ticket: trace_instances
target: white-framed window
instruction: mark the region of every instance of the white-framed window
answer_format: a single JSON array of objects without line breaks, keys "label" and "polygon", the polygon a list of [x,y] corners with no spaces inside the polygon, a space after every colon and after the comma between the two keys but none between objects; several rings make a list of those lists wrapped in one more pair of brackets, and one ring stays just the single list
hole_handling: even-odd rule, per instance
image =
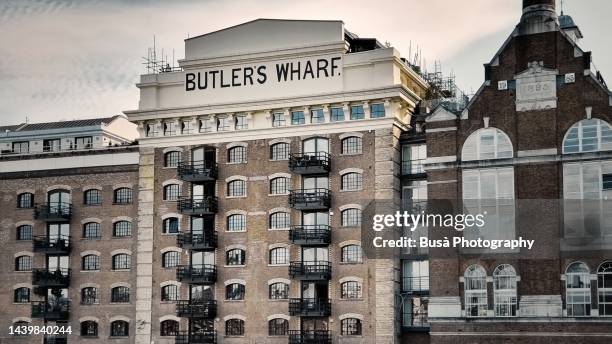
[{"label": "white-framed window", "polygon": [[176,135],[177,128],[176,127],[176,123],[174,122],[165,122],[164,125],[164,136],[172,136]]},{"label": "white-framed window", "polygon": [[342,227],[356,227],[361,225],[361,210],[357,208],[348,208],[350,209],[346,209],[341,212],[341,223]]},{"label": "white-framed window", "polygon": [[608,123],[599,119],[585,119],[573,125],[566,134],[563,141],[563,154],[591,152],[606,150],[612,150],[612,126]]},{"label": "white-framed window", "polygon": [[612,261],[608,261],[601,264],[598,269],[597,274],[598,284],[599,316],[612,316]]},{"label": "white-framed window", "polygon": [[407,144],[402,146],[402,174],[405,175],[424,173],[424,164],[427,158],[427,149],[425,144]]},{"label": "white-framed window", "polygon": [[517,275],[515,269],[510,265],[504,264],[499,266],[493,271],[494,301],[495,317],[512,317],[516,316],[518,303],[517,294]]},{"label": "white-framed window", "polygon": [[289,249],[286,247],[278,247],[269,250],[269,264],[272,265],[284,265],[289,264]]},{"label": "white-framed window", "polygon": [[242,214],[234,214],[227,217],[227,231],[232,232],[237,232],[246,231],[246,215]]},{"label": "white-framed window", "polygon": [[202,133],[212,132],[212,128],[211,121],[208,119],[201,119],[200,122],[199,132]]},{"label": "white-framed window", "polygon": [[285,113],[282,112],[272,113],[272,126],[275,127],[279,127],[286,126],[286,118]]},{"label": "white-framed window", "polygon": [[180,186],[177,184],[168,184],[163,187],[163,200],[168,201],[177,201],[180,195]]},{"label": "white-framed window", "polygon": [[362,190],[363,186],[363,178],[361,173],[354,172],[350,172],[345,174],[341,176],[341,190],[346,191],[357,191]]},{"label": "white-framed window", "polygon": [[239,115],[235,117],[235,129],[238,130],[244,130],[248,129],[248,118],[245,116],[247,115]]},{"label": "white-framed window", "polygon": [[347,281],[342,283],[341,284],[341,293],[340,297],[345,300],[356,299],[362,299],[362,283],[358,281]]},{"label": "white-framed window", "polygon": [[467,317],[483,317],[487,316],[488,303],[487,296],[486,272],[482,266],[478,265],[471,265],[466,270],[464,276],[465,309]]},{"label": "white-framed window", "polygon": [[217,131],[221,132],[224,131],[229,131],[230,129],[230,125],[229,118],[227,117],[219,117],[217,120]]},{"label": "white-framed window", "polygon": [[353,136],[352,136],[344,138],[341,142],[342,144],[342,154],[361,154],[363,146],[362,139],[361,137]]},{"label": "white-framed window", "polygon": [[283,195],[288,193],[289,187],[289,178],[283,177],[278,177],[270,180],[270,189],[269,191],[271,195]]},{"label": "white-framed window", "polygon": [[565,276],[566,282],[566,308],[568,316],[573,317],[590,316],[591,310],[591,292],[590,269],[585,263],[579,262],[574,262],[567,267]]},{"label": "white-framed window", "polygon": [[273,160],[288,160],[289,158],[290,150],[290,146],[288,143],[280,142],[282,143],[278,143],[271,145],[270,150],[270,159]]},{"label": "white-framed window", "polygon": [[146,137],[153,137],[157,136],[158,132],[157,131],[157,124],[153,123],[148,123],[146,126],[146,134],[145,132]]},{"label": "white-framed window", "polygon": [[464,170],[462,179],[463,204],[465,213],[474,215],[481,214],[485,214],[485,222],[484,226],[463,233],[468,240],[474,240],[479,238],[486,239],[515,239],[515,212],[514,179],[514,171],[512,167],[506,168],[497,168],[468,170]]},{"label": "white-framed window", "polygon": [[488,128],[486,129],[481,129],[471,134],[464,143],[462,151],[462,161],[468,161],[494,159],[513,158],[513,146],[508,136],[501,130],[494,128]]},{"label": "white-framed window", "polygon": [[234,180],[227,183],[227,196],[230,197],[239,197],[246,196],[246,181],[238,179]]},{"label": "white-framed window", "polygon": [[275,212],[271,214],[269,220],[270,224],[270,229],[282,229],[289,228],[290,226],[290,217],[289,213],[285,212]]},{"label": "white-framed window", "polygon": [[192,125],[191,121],[183,121],[182,124],[181,133],[184,135],[188,135],[193,133],[194,129],[192,126]]},{"label": "white-framed window", "polygon": [[228,150],[228,163],[246,163],[247,159],[247,148],[243,146],[236,146],[229,149]]}]

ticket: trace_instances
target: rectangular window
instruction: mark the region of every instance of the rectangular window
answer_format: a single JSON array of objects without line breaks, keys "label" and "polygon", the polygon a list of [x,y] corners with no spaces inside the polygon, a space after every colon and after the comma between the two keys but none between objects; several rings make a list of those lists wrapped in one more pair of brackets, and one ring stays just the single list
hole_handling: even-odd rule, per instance
[{"label": "rectangular window", "polygon": [[192,126],[191,121],[183,121],[182,124],[182,134],[184,135],[188,135],[193,133],[193,129]]},{"label": "rectangular window", "polygon": [[89,136],[85,137],[76,137],[75,140],[76,148],[77,150],[90,149],[93,147],[93,137]]},{"label": "rectangular window", "polygon": [[429,327],[428,316],[428,305],[429,297],[406,297],[403,302],[402,323],[403,327]]},{"label": "rectangular window", "polygon": [[29,153],[29,142],[13,142],[12,147],[12,151],[13,153],[22,154]]},{"label": "rectangular window", "polygon": [[217,131],[227,131],[230,129],[229,120],[227,117],[222,117],[217,119]]},{"label": "rectangular window", "polygon": [[345,119],[344,111],[342,107],[335,107],[330,109],[331,113],[331,120],[332,122],[339,121],[344,121]]},{"label": "rectangular window", "polygon": [[153,137],[157,136],[157,125],[153,123],[149,123],[148,125],[147,123],[146,136],[149,137]]},{"label": "rectangular window", "polygon": [[612,190],[612,174],[604,174],[602,177],[603,186],[603,190]]},{"label": "rectangular window", "polygon": [[243,130],[248,129],[248,121],[246,116],[242,115],[235,117],[235,129],[238,130]]},{"label": "rectangular window", "polygon": [[311,110],[311,123],[322,123],[325,121],[323,109],[315,109]]},{"label": "rectangular window", "polygon": [[417,174],[424,173],[424,164],[427,157],[426,152],[427,154],[426,144],[412,144],[410,145],[402,145],[402,174],[405,175]]},{"label": "rectangular window", "polygon": [[172,136],[176,135],[176,123],[174,122],[167,122],[165,123],[164,124],[164,136]]},{"label": "rectangular window", "polygon": [[291,113],[291,121],[292,125],[296,125],[305,124],[305,119],[304,112],[302,111],[295,111]]},{"label": "rectangular window", "polygon": [[200,127],[199,129],[200,133],[204,133],[211,132],[212,130],[212,128],[211,123],[209,119],[204,119],[200,121]]},{"label": "rectangular window", "polygon": [[364,119],[365,117],[363,106],[359,105],[357,106],[352,106],[351,109],[350,119],[353,120],[357,120]]},{"label": "rectangular window", "polygon": [[273,116],[273,124],[272,122],[273,127],[279,127],[284,126],[286,125],[286,121],[285,114],[283,113],[274,113]]},{"label": "rectangular window", "polygon": [[385,117],[385,109],[384,104],[372,104],[370,110],[370,117],[373,118],[378,118]]},{"label": "rectangular window", "polygon": [[43,151],[48,152],[53,152],[60,151],[61,149],[61,140],[59,139],[51,139],[47,140],[43,140]]},{"label": "rectangular window", "polygon": [[425,260],[402,260],[402,292],[422,292],[429,291],[429,261]]}]

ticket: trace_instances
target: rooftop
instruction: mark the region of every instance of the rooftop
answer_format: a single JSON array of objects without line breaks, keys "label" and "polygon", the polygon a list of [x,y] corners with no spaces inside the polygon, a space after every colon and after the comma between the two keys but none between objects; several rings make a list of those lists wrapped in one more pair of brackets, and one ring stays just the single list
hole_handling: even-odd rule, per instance
[{"label": "rooftop", "polygon": [[0,126],[0,132],[22,132],[42,130],[53,129],[74,128],[81,127],[100,126],[98,125],[108,124],[118,117],[121,117],[118,115],[109,117],[87,119],[67,121],[61,121],[41,123],[24,123],[17,125],[4,126]]}]

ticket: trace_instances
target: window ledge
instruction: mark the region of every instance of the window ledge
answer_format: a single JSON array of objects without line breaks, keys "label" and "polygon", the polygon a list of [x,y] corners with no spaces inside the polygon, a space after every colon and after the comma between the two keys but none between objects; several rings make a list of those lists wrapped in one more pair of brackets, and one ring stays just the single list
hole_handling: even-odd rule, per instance
[{"label": "window ledge", "polygon": [[243,303],[246,301],[244,300],[224,300],[225,302],[232,303]]},{"label": "window ledge", "polygon": [[340,156],[350,156],[363,155],[363,152],[359,152],[361,153],[341,153]]},{"label": "window ledge", "polygon": [[290,160],[288,159],[268,159],[270,163],[271,162],[285,162]]},{"label": "window ledge", "polygon": [[161,233],[162,236],[175,236],[179,234],[180,232],[181,231],[174,233]]},{"label": "window ledge", "polygon": [[234,199],[247,198],[247,195],[243,195],[241,196],[227,196],[224,198],[229,199]]},{"label": "window ledge", "polygon": [[112,272],[129,272],[132,270],[130,269],[111,269]]},{"label": "window ledge", "polygon": [[291,264],[288,263],[286,264],[268,264],[269,267],[287,267]]},{"label": "window ledge", "polygon": [[225,265],[222,267],[227,268],[244,268],[247,266],[245,265]]},{"label": "window ledge", "polygon": [[111,239],[128,239],[133,237],[130,235],[126,236],[112,236]]},{"label": "window ledge", "polygon": [[288,193],[282,193],[280,194],[268,194],[269,197],[282,196],[287,196],[290,194]]},{"label": "window ledge", "polygon": [[281,228],[268,228],[268,231],[288,231],[291,229],[288,227],[285,227]]},{"label": "window ledge", "polygon": [[249,162],[245,161],[243,162],[226,162],[226,165],[235,165],[246,164]]},{"label": "window ledge", "polygon": [[289,302],[289,301],[288,297],[287,299],[268,299],[269,302]]},{"label": "window ledge", "polygon": [[224,232],[229,233],[246,233],[247,231],[248,230],[243,230],[235,231],[237,230],[231,231],[227,230]]},{"label": "window ledge", "polygon": [[363,260],[362,262],[339,262],[340,265],[358,265],[363,264]]},{"label": "window ledge", "polygon": [[111,302],[108,304],[113,305],[129,305],[132,303],[128,302]]},{"label": "window ledge", "polygon": [[83,207],[93,207],[102,206],[102,203],[98,203],[100,204],[83,204]]},{"label": "window ledge", "polygon": [[351,192],[360,192],[365,190],[362,189],[356,189],[352,190],[344,189],[340,189],[342,190],[338,190],[342,193]]},{"label": "window ledge", "polygon": [[366,300],[363,298],[358,298],[350,299],[346,298],[344,299],[340,298],[339,300],[338,298],[338,301],[349,302],[353,301],[354,302],[362,302]]},{"label": "window ledge", "polygon": [[89,273],[100,272],[99,268],[98,270],[80,270],[81,273]]}]

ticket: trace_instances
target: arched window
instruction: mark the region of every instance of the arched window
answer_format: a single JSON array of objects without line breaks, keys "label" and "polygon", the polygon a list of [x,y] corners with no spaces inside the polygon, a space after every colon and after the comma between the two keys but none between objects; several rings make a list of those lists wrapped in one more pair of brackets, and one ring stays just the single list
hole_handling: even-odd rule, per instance
[{"label": "arched window", "polygon": [[114,196],[113,200],[114,204],[131,204],[133,199],[133,193],[131,188],[123,187],[124,188],[119,188],[114,191]]},{"label": "arched window", "polygon": [[125,321],[119,320],[111,322],[111,331],[110,336],[113,337],[125,337],[129,336],[129,323]]},{"label": "arched window", "polygon": [[346,209],[341,212],[341,223],[343,227],[352,227],[361,226],[361,210],[357,208],[348,208],[350,209]]},{"label": "arched window", "polygon": [[288,160],[289,158],[290,146],[288,143],[280,142],[282,143],[277,143],[270,146],[270,159],[273,160]]},{"label": "arched window", "polygon": [[91,254],[93,255],[85,255],[82,259],[82,269],[85,271],[93,271],[98,270],[100,269],[100,265],[99,256],[95,255]]},{"label": "arched window", "polygon": [[245,263],[245,257],[246,255],[244,250],[240,249],[231,249],[226,252],[226,264],[228,265],[235,266],[244,265]]},{"label": "arched window", "polygon": [[22,193],[17,196],[17,208],[33,208],[34,206],[34,195],[31,193]]},{"label": "arched window", "polygon": [[120,287],[115,287],[111,289],[111,302],[116,303],[129,303],[130,301],[130,291],[129,287],[123,286],[118,286]]},{"label": "arched window", "polygon": [[514,317],[516,314],[518,304],[517,295],[517,275],[515,269],[510,265],[505,264],[497,267],[493,273],[494,299],[495,316],[500,317]]},{"label": "arched window", "polygon": [[16,235],[16,239],[19,240],[32,240],[33,234],[33,227],[29,225],[22,225],[18,227],[17,226]]},{"label": "arched window", "polygon": [[341,285],[341,299],[361,299],[362,297],[362,285],[360,282],[356,281],[346,281],[348,282],[343,282]]},{"label": "arched window", "polygon": [[161,300],[164,301],[175,301],[179,299],[179,290],[178,286],[173,284],[169,284],[161,288]]},{"label": "arched window", "polygon": [[605,262],[599,266],[597,274],[598,282],[599,316],[612,316],[612,262]]},{"label": "arched window", "polygon": [[363,254],[361,246],[357,245],[346,245],[341,248],[341,262],[346,263],[362,263],[363,261]]},{"label": "arched window", "polygon": [[93,321],[85,321],[80,323],[80,335],[83,337],[97,337],[98,335],[98,326],[97,322]]},{"label": "arched window", "polygon": [[270,194],[275,195],[287,194],[288,193],[289,185],[289,178],[283,177],[278,177],[270,180],[270,191],[269,189]]},{"label": "arched window", "polygon": [[342,140],[342,154],[361,154],[362,152],[362,138],[354,136],[350,136],[352,137],[347,137],[343,139]]},{"label": "arched window", "polygon": [[275,212],[270,215],[270,229],[282,229],[289,228],[290,226],[290,217],[289,213],[285,212]]},{"label": "arched window", "polygon": [[274,248],[269,251],[269,264],[272,265],[284,265],[289,264],[289,251],[287,247],[276,247],[278,248]]},{"label": "arched window", "polygon": [[606,122],[599,119],[585,119],[573,125],[566,134],[563,143],[563,153],[565,154],[591,152],[599,151],[612,150],[612,126]]},{"label": "arched window", "polygon": [[31,271],[32,267],[32,257],[24,255],[25,256],[20,256],[15,259],[15,271]]},{"label": "arched window", "polygon": [[160,323],[160,336],[174,336],[178,334],[179,330],[179,322],[178,322],[174,320],[165,320]]},{"label": "arched window", "polygon": [[246,231],[246,216],[242,214],[234,214],[227,217],[227,230],[231,232],[235,232]]},{"label": "arched window", "polygon": [[470,265],[465,272],[464,278],[465,302],[466,316],[471,317],[482,317],[487,316],[488,303],[487,296],[486,271],[479,265]]},{"label": "arched window", "polygon": [[167,268],[173,268],[179,265],[180,265],[180,252],[174,251],[169,251],[162,254],[162,267]]},{"label": "arched window", "polygon": [[288,334],[289,323],[288,320],[281,318],[276,318],[268,321],[268,328],[269,336],[283,336]]},{"label": "arched window", "polygon": [[494,128],[488,128],[486,129],[481,129],[471,134],[464,143],[462,151],[462,160],[464,161],[485,160],[494,159],[513,158],[513,146],[508,136],[501,130]]},{"label": "arched window", "polygon": [[90,305],[99,304],[99,295],[98,288],[94,287],[86,287],[81,290],[81,304],[84,305]]},{"label": "arched window", "polygon": [[30,288],[24,287],[19,287],[21,288],[16,288],[14,291],[14,295],[13,302],[16,303],[29,303],[30,301]]},{"label": "arched window", "polygon": [[348,191],[357,191],[362,189],[362,174],[353,172],[349,173],[347,173],[341,176],[341,190]]},{"label": "arched window", "polygon": [[90,206],[97,205],[101,205],[102,201],[101,191],[97,189],[89,189],[91,190],[86,190],[84,193],[84,204]]},{"label": "arched window", "polygon": [[245,332],[244,327],[244,321],[240,319],[230,319],[225,322],[225,335],[228,336],[243,336]]},{"label": "arched window", "polygon": [[113,236],[116,237],[127,237],[131,236],[131,222],[127,221],[118,221],[113,224]]},{"label": "arched window", "polygon": [[176,168],[181,160],[181,152],[177,151],[171,151],[164,154],[164,167],[172,168]]},{"label": "arched window", "polygon": [[180,194],[180,186],[177,184],[168,184],[163,187],[163,200],[168,201],[175,201],[179,198]]},{"label": "arched window", "polygon": [[289,290],[289,286],[287,283],[281,282],[277,282],[269,285],[269,299],[275,300],[284,299],[288,299]]},{"label": "arched window", "polygon": [[588,266],[581,262],[574,262],[568,266],[565,276],[566,282],[566,305],[567,315],[571,317],[590,316],[591,310],[591,299],[590,270]]},{"label": "arched window", "polygon": [[168,217],[162,221],[162,233],[165,234],[177,234],[179,231],[179,219],[176,217]]},{"label": "arched window", "polygon": [[131,256],[127,254],[117,254],[112,257],[112,269],[115,270],[127,270],[131,268]]},{"label": "arched window", "polygon": [[100,223],[94,222],[90,222],[83,225],[83,238],[90,239],[99,239],[101,236]]},{"label": "arched window", "polygon": [[226,287],[226,300],[244,300],[245,294],[245,285],[238,283],[231,283],[233,284],[228,284]]},{"label": "arched window", "polygon": [[318,153],[329,153],[329,140],[325,138],[317,137],[313,137],[315,138],[310,138],[303,141],[302,145],[303,155],[315,155]]},{"label": "arched window", "polygon": [[234,180],[227,183],[227,196],[232,197],[237,197],[246,196],[246,181],[242,180]]},{"label": "arched window", "polygon": [[236,146],[229,149],[228,150],[228,163],[245,163],[247,160],[247,148],[243,146]]},{"label": "arched window", "polygon": [[358,336],[362,334],[362,323],[360,319],[354,318],[347,318],[342,320],[341,321],[341,335],[346,336]]}]

